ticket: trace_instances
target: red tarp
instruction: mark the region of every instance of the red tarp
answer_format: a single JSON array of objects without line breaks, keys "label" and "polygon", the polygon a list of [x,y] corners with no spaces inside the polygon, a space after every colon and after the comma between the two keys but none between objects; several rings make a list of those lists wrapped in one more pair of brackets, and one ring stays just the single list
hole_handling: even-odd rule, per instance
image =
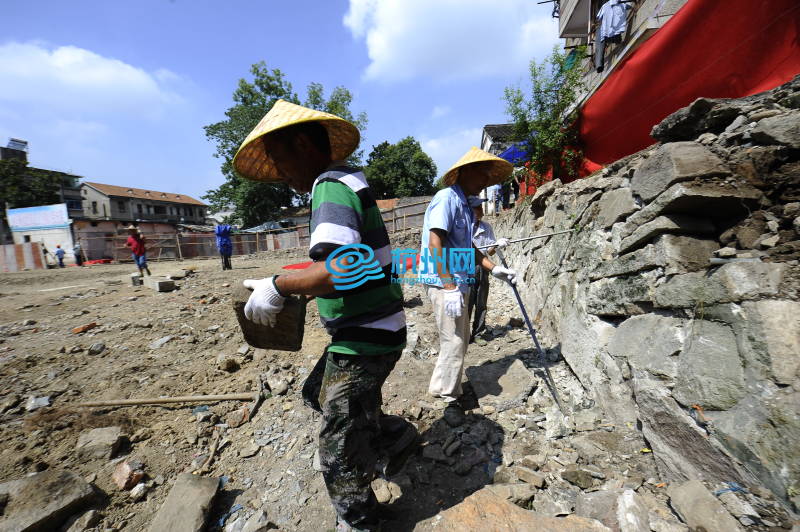
[{"label": "red tarp", "polygon": [[665,117],[699,97],[722,98],[743,97],[776,87],[800,73],[800,0],[689,0],[687,4],[648,40],[619,65],[582,109],[580,130],[586,157],[590,163],[607,164],[642,149],[656,141],[649,134],[652,128]]}]

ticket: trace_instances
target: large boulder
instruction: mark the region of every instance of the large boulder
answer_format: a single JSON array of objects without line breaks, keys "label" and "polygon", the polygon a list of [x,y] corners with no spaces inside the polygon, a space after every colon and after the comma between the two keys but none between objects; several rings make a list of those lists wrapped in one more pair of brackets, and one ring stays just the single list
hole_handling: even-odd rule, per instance
[{"label": "large boulder", "polygon": [[684,406],[689,407],[696,404],[707,410],[725,410],[734,406],[746,393],[743,368],[735,336],[729,326],[706,320],[693,320],[687,331],[686,345],[679,357],[678,372],[673,396]]},{"label": "large boulder", "polygon": [[203,477],[185,473],[178,476],[166,499],[150,524],[149,532],[200,532],[205,530],[205,525],[209,510],[219,488],[219,478]]},{"label": "large boulder", "polygon": [[707,148],[697,142],[676,142],[663,145],[656,150],[635,172],[631,182],[631,191],[645,201],[649,202],[673,184],[682,181],[700,178],[729,175],[730,173],[724,166],[721,160]]},{"label": "large boulder", "polygon": [[29,532],[48,532],[59,529],[73,515],[89,507],[95,501],[95,492],[91,485],[75,474],[67,471],[50,470],[27,477],[0,484],[0,498],[9,498],[0,517],[0,531]]},{"label": "large boulder", "polygon": [[745,480],[734,460],[719,443],[708,435],[675,401],[660,381],[651,378],[644,372],[634,372],[634,391],[643,435],[649,443],[663,481],[681,481],[696,478],[719,482],[734,481],[744,484]]},{"label": "large boulder", "polygon": [[445,532],[461,532],[467,530],[500,530],[510,532],[611,532],[609,528],[594,519],[572,516],[564,518],[547,517],[521,508],[492,492],[489,486],[474,493],[458,504],[442,512],[435,518],[437,522],[435,527],[419,527],[423,530],[435,530]]}]

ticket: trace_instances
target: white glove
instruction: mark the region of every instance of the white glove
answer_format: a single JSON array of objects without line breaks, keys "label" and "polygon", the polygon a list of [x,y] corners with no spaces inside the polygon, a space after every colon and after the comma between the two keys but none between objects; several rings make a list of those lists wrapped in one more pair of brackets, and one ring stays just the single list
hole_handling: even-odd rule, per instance
[{"label": "white glove", "polygon": [[492,269],[491,273],[494,277],[507,282],[511,285],[516,285],[516,274],[515,270],[498,265]]},{"label": "white glove", "polygon": [[243,285],[247,288],[253,291],[246,304],[244,310],[246,318],[258,324],[274,327],[276,323],[277,314],[281,312],[286,298],[279,294],[274,282],[274,277],[257,280],[249,279],[243,281]]},{"label": "white glove", "polygon": [[504,249],[509,243],[509,239],[505,238],[499,238],[494,242],[494,246],[499,247],[497,248]]},{"label": "white glove", "polygon": [[443,291],[445,312],[448,317],[453,318],[458,318],[462,315],[463,299],[463,295],[458,287],[446,290]]}]

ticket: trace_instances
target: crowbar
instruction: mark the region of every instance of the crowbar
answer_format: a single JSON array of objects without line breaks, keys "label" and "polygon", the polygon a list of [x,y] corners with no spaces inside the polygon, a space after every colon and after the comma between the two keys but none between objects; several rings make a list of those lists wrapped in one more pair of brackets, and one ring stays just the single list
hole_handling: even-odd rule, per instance
[{"label": "crowbar", "polygon": [[[569,233],[574,231],[574,229],[565,230],[556,232],[522,238],[509,240],[508,242],[509,244],[532,240],[535,239],[548,237],[561,234]],[[491,245],[480,246],[475,248],[480,250],[485,249],[496,247],[496,244],[489,244]]]},{"label": "crowbar", "polygon": [[[559,397],[551,374],[546,364],[544,353],[538,341],[535,330],[530,320],[519,293],[516,284],[510,284],[531,337],[537,350],[537,354],[542,364],[542,368],[545,376],[544,380],[562,415],[567,416],[565,412]],[[503,267],[508,268],[507,263],[501,249],[497,248],[497,254],[501,261]]]}]

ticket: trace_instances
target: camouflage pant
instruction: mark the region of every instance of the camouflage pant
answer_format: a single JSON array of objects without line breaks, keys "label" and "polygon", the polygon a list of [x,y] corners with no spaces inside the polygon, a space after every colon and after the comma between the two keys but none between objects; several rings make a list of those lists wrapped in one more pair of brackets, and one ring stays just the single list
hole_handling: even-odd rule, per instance
[{"label": "camouflage pant", "polygon": [[394,416],[383,416],[381,410],[381,388],[400,356],[400,351],[381,355],[347,355],[325,351],[304,385],[303,396],[307,405],[322,413],[323,420],[319,438],[319,450],[324,479],[334,507],[339,517],[358,530],[377,530],[378,520],[375,514],[377,503],[370,485],[378,458],[392,443],[394,434],[408,423]]}]

